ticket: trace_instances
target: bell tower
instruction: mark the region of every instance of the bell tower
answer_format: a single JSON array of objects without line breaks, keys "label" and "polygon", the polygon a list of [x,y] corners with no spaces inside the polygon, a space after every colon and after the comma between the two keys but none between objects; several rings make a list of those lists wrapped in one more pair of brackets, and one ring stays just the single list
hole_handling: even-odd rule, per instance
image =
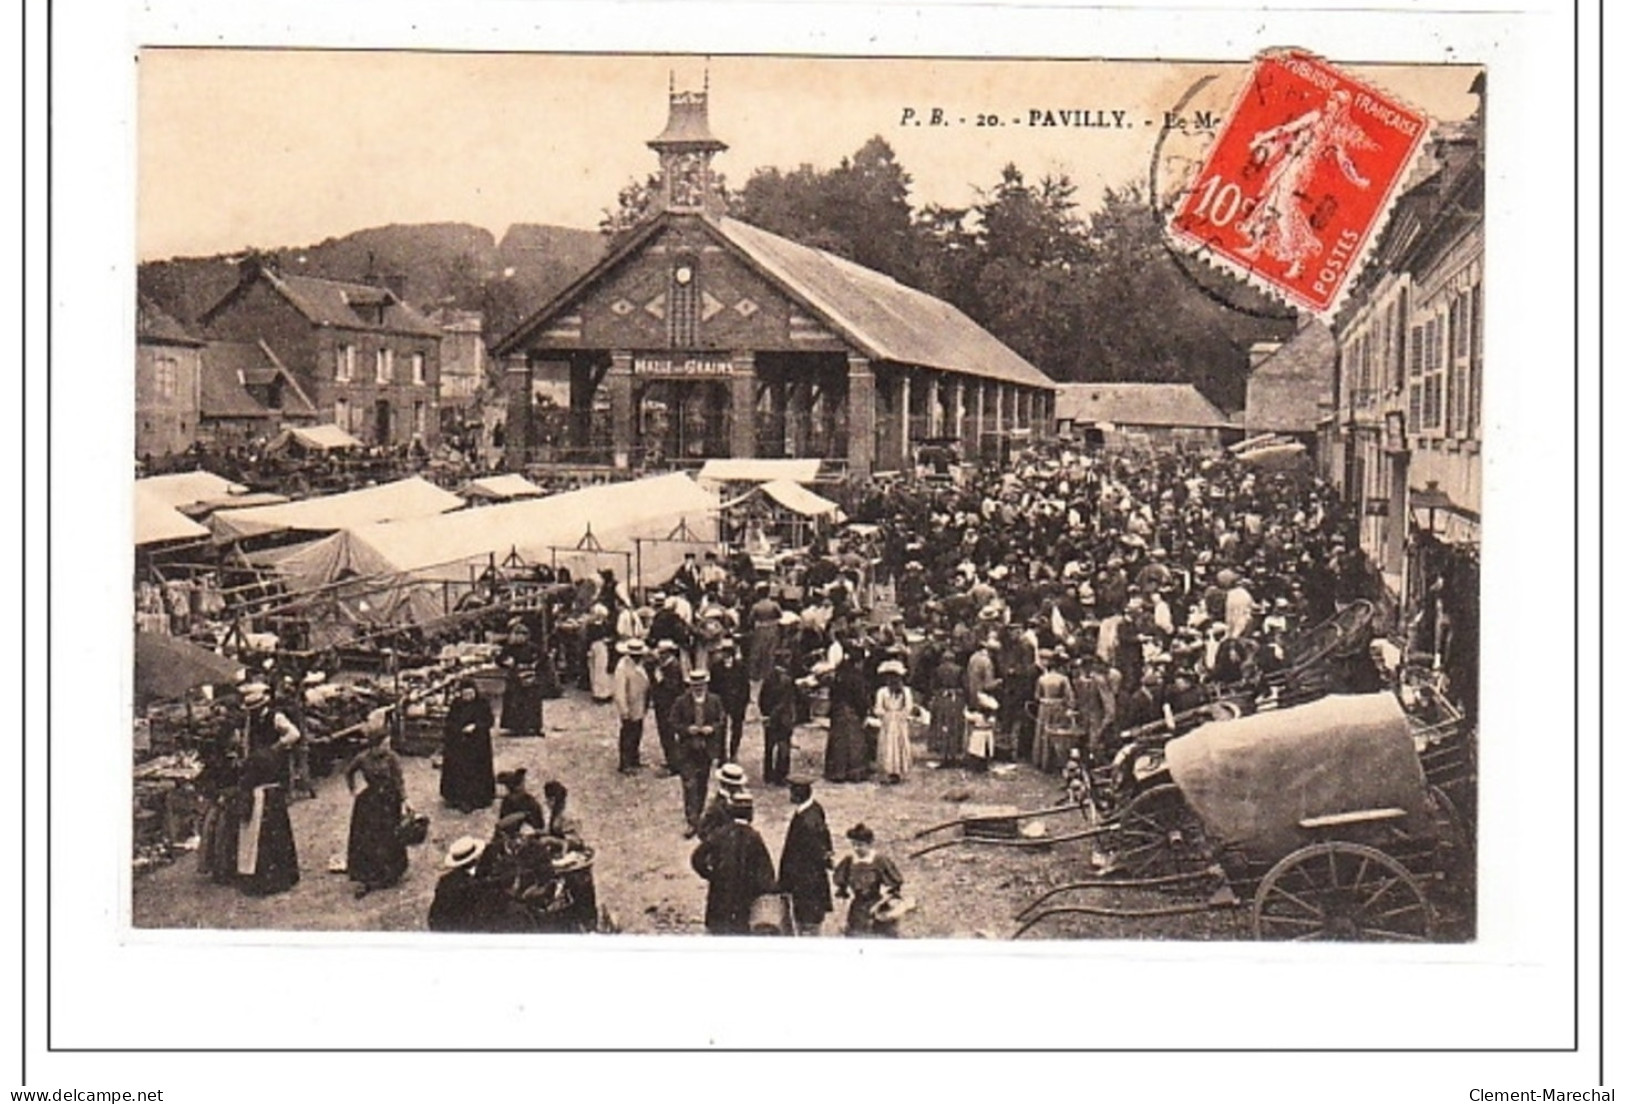
[{"label": "bell tower", "polygon": [[677,92],[673,73],[669,86],[669,119],[662,133],[647,143],[659,156],[661,168],[660,209],[667,211],[699,213],[704,211],[719,212],[720,200],[711,169],[712,157],[729,147],[710,133],[708,120],[708,72],[702,90]]}]

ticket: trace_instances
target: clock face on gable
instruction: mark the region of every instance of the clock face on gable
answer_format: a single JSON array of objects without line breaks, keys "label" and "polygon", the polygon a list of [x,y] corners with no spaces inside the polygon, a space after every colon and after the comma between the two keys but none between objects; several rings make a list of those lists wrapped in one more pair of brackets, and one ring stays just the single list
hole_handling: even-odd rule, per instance
[{"label": "clock face on gable", "polygon": [[678,285],[683,286],[690,284],[693,278],[693,270],[691,266],[687,264],[680,264],[674,271],[674,279]]}]

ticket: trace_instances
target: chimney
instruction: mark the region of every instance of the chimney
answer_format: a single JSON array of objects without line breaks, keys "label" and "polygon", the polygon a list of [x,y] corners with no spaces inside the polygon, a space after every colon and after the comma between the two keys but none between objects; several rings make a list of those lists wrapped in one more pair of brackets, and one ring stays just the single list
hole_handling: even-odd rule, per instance
[{"label": "chimney", "polygon": [[378,285],[387,289],[398,299],[405,301],[406,291],[408,284],[408,276],[403,272],[381,274],[377,279]]},{"label": "chimney", "polygon": [[276,276],[279,269],[278,260],[275,254],[256,251],[250,251],[239,260],[237,264],[239,283],[245,285],[255,282],[263,272]]}]

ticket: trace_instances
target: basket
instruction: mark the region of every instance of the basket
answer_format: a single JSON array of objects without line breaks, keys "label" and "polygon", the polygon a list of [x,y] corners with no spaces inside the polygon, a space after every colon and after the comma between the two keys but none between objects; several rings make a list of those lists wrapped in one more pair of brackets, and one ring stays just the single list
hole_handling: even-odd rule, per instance
[{"label": "basket", "polygon": [[796,930],[791,897],[787,894],[768,894],[756,898],[750,909],[748,925],[750,933],[760,935],[796,935]]}]

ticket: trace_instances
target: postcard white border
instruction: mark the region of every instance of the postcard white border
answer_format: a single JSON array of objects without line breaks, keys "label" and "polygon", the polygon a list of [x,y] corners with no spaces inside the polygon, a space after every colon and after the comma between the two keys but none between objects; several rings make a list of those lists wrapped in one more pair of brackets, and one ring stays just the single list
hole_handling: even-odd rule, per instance
[{"label": "postcard white border", "polygon": [[[528,1047],[1567,1047],[1572,1039],[1571,803],[1573,794],[1571,588],[1573,533],[1569,436],[1573,422],[1572,133],[1570,16],[1562,9],[1496,13],[1074,10],[977,4],[945,6],[651,4],[535,5],[463,2],[358,10],[327,3],[227,9],[200,3],[150,3],[120,19],[92,19],[89,6],[58,4],[55,194],[56,376],[54,503],[55,837],[52,1040],[57,1047],[407,1046]],[[906,944],[896,947],[719,947],[701,940],[616,940],[548,949],[473,949],[397,937],[202,934],[162,939],[124,929],[126,883],[97,861],[127,830],[128,774],[119,758],[98,767],[102,751],[123,748],[127,563],[108,549],[126,545],[129,411],[121,401],[133,301],[133,50],[136,42],[691,52],[1214,58],[1245,60],[1268,46],[1298,45],[1343,64],[1372,61],[1482,61],[1490,74],[1484,600],[1483,939],[1406,955],[1337,948],[1303,957],[1237,944]],[[1316,1099],[1355,1099],[1371,1092],[1333,1080],[1314,1082]],[[289,1086],[232,1082],[233,1096],[272,1100]],[[452,1071],[415,1065],[416,1091]],[[44,748],[36,706],[26,738]],[[1188,1069],[1189,1063],[1146,1057],[1147,1067]],[[37,903],[43,862],[34,861],[30,885]],[[1211,1058],[1219,1081],[1235,1058]],[[45,941],[37,906],[31,944]],[[1347,1058],[1351,1077],[1371,1059]],[[1250,1078],[1258,1099],[1278,1096]]]}]

